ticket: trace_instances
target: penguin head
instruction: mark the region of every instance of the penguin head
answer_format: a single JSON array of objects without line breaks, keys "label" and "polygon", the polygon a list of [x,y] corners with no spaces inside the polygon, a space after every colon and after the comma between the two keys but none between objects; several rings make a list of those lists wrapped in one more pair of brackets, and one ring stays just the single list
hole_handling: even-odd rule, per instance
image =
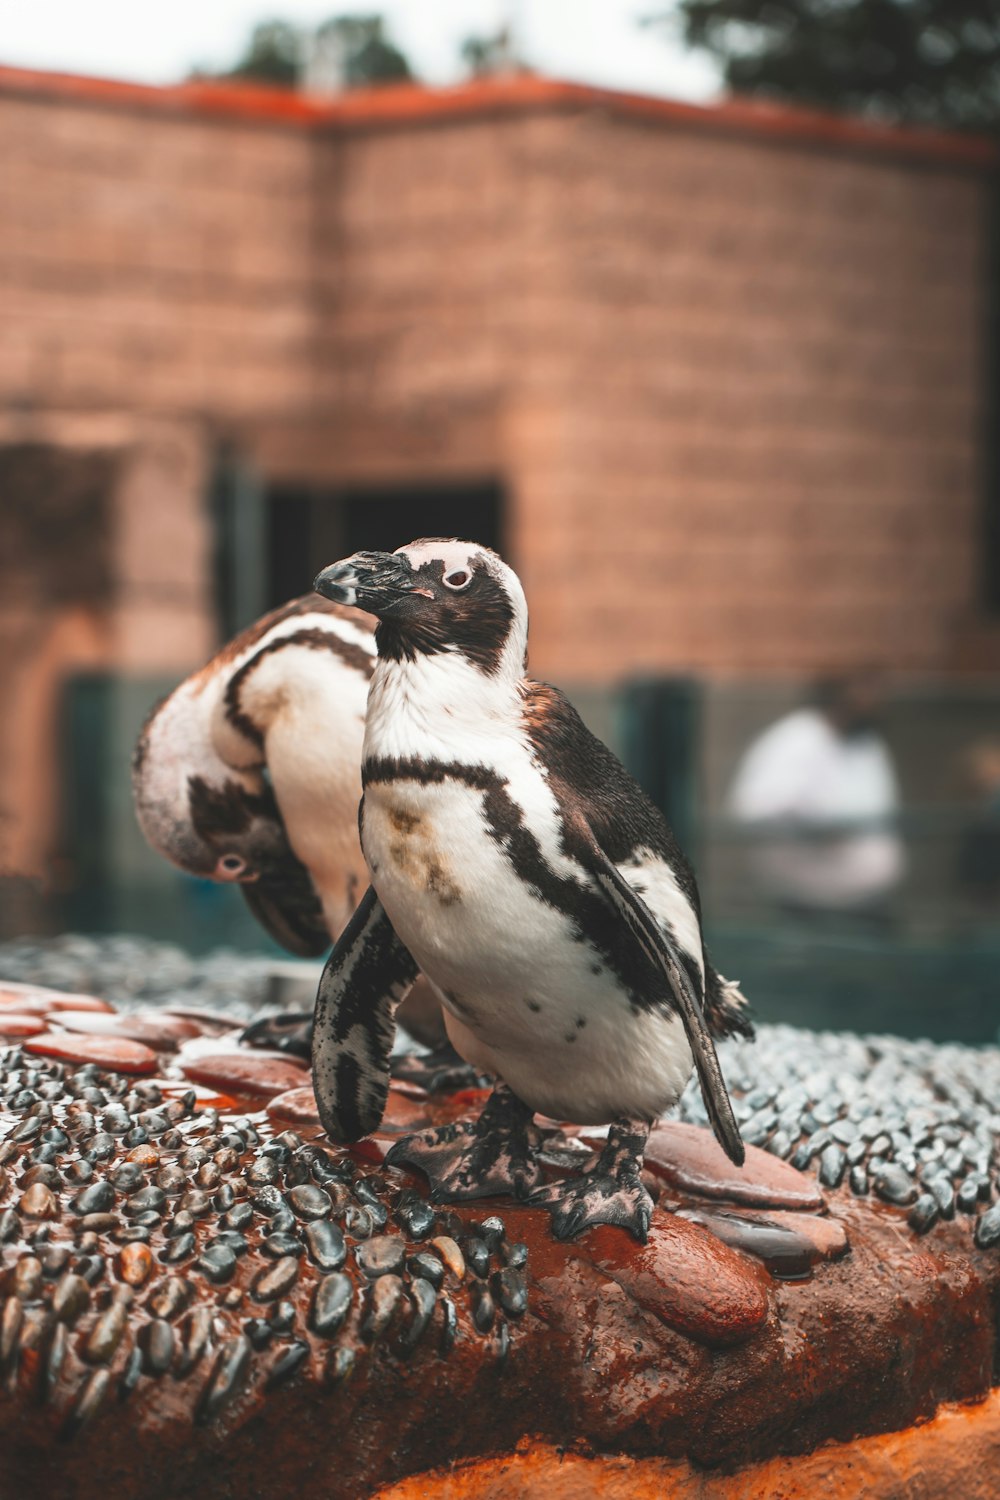
[{"label": "penguin head", "polygon": [[270,788],[257,770],[236,771],[221,760],[211,743],[207,709],[199,683],[187,681],[153,710],[142,731],[133,756],[132,781],[136,818],[151,847],[188,873],[216,881],[249,883],[257,880],[290,852]]},{"label": "penguin head", "polygon": [[458,653],[486,674],[523,673],[527,638],[527,603],[517,575],[490,549],[456,539],[419,539],[392,553],[360,552],[323,570],[314,581],[314,590],[335,602],[358,606],[379,618],[376,637],[380,658],[415,660],[419,655]]}]

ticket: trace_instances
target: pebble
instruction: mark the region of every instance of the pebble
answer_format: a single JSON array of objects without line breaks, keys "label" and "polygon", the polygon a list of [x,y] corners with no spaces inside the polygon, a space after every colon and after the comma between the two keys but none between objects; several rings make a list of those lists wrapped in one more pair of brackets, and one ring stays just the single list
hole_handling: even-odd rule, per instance
[{"label": "pebble", "polygon": [[421,1251],[409,1257],[406,1262],[406,1267],[412,1277],[428,1281],[436,1290],[440,1290],[444,1280],[444,1266],[439,1258],[427,1251]]},{"label": "pebble", "polygon": [[979,1197],[979,1180],[975,1178],[968,1178],[960,1185],[957,1195],[957,1206],[960,1211],[967,1214],[975,1213],[978,1205]]},{"label": "pebble", "polygon": [[941,1217],[948,1219],[953,1218],[955,1210],[955,1192],[947,1176],[937,1175],[932,1177],[924,1179],[924,1186],[933,1195],[937,1202]]},{"label": "pebble", "polygon": [[73,1438],[92,1421],[103,1404],[111,1383],[111,1375],[107,1369],[100,1369],[92,1372],[83,1383],[75,1403],[64,1425],[63,1433],[66,1438]]},{"label": "pebble", "polygon": [[887,1164],[874,1178],[874,1190],[884,1201],[903,1206],[913,1203],[918,1195],[918,1189],[912,1177],[899,1164]]},{"label": "pebble", "polygon": [[268,1235],[262,1243],[261,1248],[265,1254],[274,1259],[278,1259],[285,1256],[300,1256],[305,1250],[304,1242],[293,1235],[288,1233],[279,1232]]},{"label": "pebble", "polygon": [[41,1262],[35,1255],[24,1255],[16,1262],[12,1287],[14,1294],[21,1301],[33,1301],[41,1296],[43,1281]]},{"label": "pebble", "polygon": [[178,1377],[185,1376],[198,1365],[207,1347],[212,1330],[213,1316],[213,1309],[205,1304],[195,1308],[184,1320],[180,1327],[181,1345],[175,1364],[175,1370]]},{"label": "pebble", "polygon": [[244,1331],[255,1349],[264,1348],[273,1339],[274,1331],[269,1323],[262,1318],[248,1319],[244,1326]]},{"label": "pebble", "polygon": [[222,1222],[226,1228],[237,1230],[246,1229],[253,1221],[253,1212],[249,1203],[243,1202],[235,1204],[223,1214]]},{"label": "pebble", "polygon": [[327,1377],[331,1386],[345,1384],[352,1376],[356,1363],[356,1356],[352,1349],[341,1346],[333,1351],[327,1364]]},{"label": "pebble", "polygon": [[96,1212],[107,1212],[115,1206],[115,1192],[110,1182],[102,1180],[93,1183],[82,1189],[73,1200],[72,1208],[74,1213],[81,1216]]},{"label": "pebble", "polygon": [[309,1345],[299,1340],[281,1351],[271,1367],[266,1380],[266,1389],[270,1390],[285,1384],[301,1367],[307,1358],[309,1351]]},{"label": "pebble", "polygon": [[510,1316],[517,1317],[523,1314],[527,1308],[528,1302],[527,1286],[519,1270],[507,1266],[495,1274],[492,1283],[496,1297],[504,1311]]},{"label": "pebble", "polygon": [[448,1354],[456,1341],[458,1330],[457,1314],[455,1305],[451,1298],[445,1295],[440,1298],[443,1315],[441,1343],[441,1349],[444,1354]]},{"label": "pebble", "polygon": [[908,1215],[908,1223],[919,1234],[924,1234],[932,1227],[937,1220],[940,1212],[938,1202],[932,1194],[925,1192],[919,1196],[911,1208]]},{"label": "pebble", "polygon": [[160,1187],[150,1185],[140,1189],[128,1198],[125,1207],[126,1213],[131,1217],[141,1215],[154,1210],[158,1215],[166,1203],[166,1194]]},{"label": "pebble", "polygon": [[212,1283],[220,1284],[229,1281],[235,1272],[237,1261],[233,1249],[223,1243],[217,1241],[203,1249],[195,1264]]},{"label": "pebble", "polygon": [[425,1333],[433,1315],[436,1302],[436,1288],[428,1281],[418,1276],[412,1282],[409,1288],[410,1297],[413,1304],[413,1316],[401,1339],[401,1347],[404,1353],[412,1351]]},{"label": "pebble", "polygon": [[847,1165],[845,1153],[840,1147],[832,1143],[820,1153],[819,1180],[822,1185],[831,1189],[839,1186],[843,1178]]},{"label": "pebble", "polygon": [[134,1287],[143,1285],[151,1273],[154,1265],[152,1253],[147,1243],[134,1242],[124,1245],[119,1254],[119,1272],[122,1280]]},{"label": "pebble", "polygon": [[288,1192],[287,1197],[292,1211],[300,1218],[313,1221],[323,1220],[331,1211],[332,1203],[329,1193],[322,1188],[311,1184],[303,1184],[292,1187]]},{"label": "pebble", "polygon": [[153,1319],[147,1326],[144,1339],[143,1362],[146,1372],[153,1375],[160,1375],[166,1372],[169,1368],[174,1356],[176,1342],[174,1330],[168,1321],[161,1319]]},{"label": "pebble", "polygon": [[128,1287],[119,1287],[110,1307],[97,1319],[83,1347],[83,1356],[92,1363],[109,1363],[114,1355],[126,1329],[132,1294]]},{"label": "pebble", "polygon": [[422,1199],[418,1198],[400,1205],[396,1212],[397,1221],[409,1239],[417,1241],[423,1240],[430,1234],[436,1223],[436,1215],[432,1207]]},{"label": "pebble", "polygon": [[87,1281],[81,1276],[72,1272],[66,1272],[60,1278],[53,1290],[52,1308],[56,1318],[72,1326],[83,1311],[91,1304],[91,1289]]},{"label": "pebble", "polygon": [[402,1270],[405,1257],[405,1242],[400,1236],[387,1235],[375,1237],[358,1246],[355,1251],[357,1263],[363,1274],[373,1280],[388,1273],[397,1273]]},{"label": "pebble", "polygon": [[251,1285],[251,1295],[258,1301],[270,1301],[282,1296],[295,1284],[300,1269],[296,1257],[289,1256],[281,1259],[257,1274]]},{"label": "pebble", "polygon": [[1000,1200],[977,1219],[975,1229],[975,1244],[981,1248],[987,1248],[996,1244],[1000,1243]]},{"label": "pebble", "polygon": [[36,1181],[30,1185],[22,1195],[19,1206],[20,1210],[26,1217],[46,1220],[58,1218],[59,1214],[58,1201],[50,1186]]},{"label": "pebble", "polygon": [[133,1393],[138,1384],[143,1368],[142,1350],[136,1347],[131,1350],[123,1368],[118,1385],[119,1400],[124,1401]]},{"label": "pebble", "polygon": [[20,1336],[24,1320],[24,1312],[21,1302],[15,1298],[7,1298],[0,1319],[0,1370],[6,1369],[12,1362],[20,1342]]},{"label": "pebble", "polygon": [[41,1395],[43,1402],[50,1398],[58,1384],[69,1346],[69,1335],[66,1325],[61,1322],[56,1322],[50,1335],[46,1352],[41,1364]]},{"label": "pebble", "polygon": [[304,1232],[305,1241],[310,1259],[324,1272],[338,1271],[344,1264],[346,1257],[346,1243],[343,1235],[338,1227],[328,1220],[322,1219],[308,1224]]},{"label": "pebble", "polygon": [[496,1315],[496,1307],[492,1296],[486,1287],[475,1283],[471,1287],[471,1305],[473,1322],[478,1331],[484,1333],[489,1331],[493,1326]]},{"label": "pebble", "polygon": [[431,1245],[439,1254],[447,1270],[455,1280],[460,1281],[464,1279],[466,1266],[462,1250],[456,1241],[450,1236],[439,1236],[430,1241]]},{"label": "pebble", "polygon": [[488,1275],[489,1267],[489,1249],[485,1241],[475,1236],[469,1236],[464,1240],[463,1247],[466,1263],[476,1276],[483,1279]]},{"label": "pebble", "polygon": [[199,1402],[196,1417],[198,1422],[207,1422],[216,1417],[241,1389],[250,1368],[251,1347],[247,1338],[241,1334],[229,1339],[222,1345]]},{"label": "pebble", "polygon": [[160,1260],[167,1264],[174,1264],[186,1258],[193,1253],[195,1246],[195,1236],[188,1230],[171,1239],[160,1253]]},{"label": "pebble", "polygon": [[403,1284],[401,1278],[394,1274],[386,1274],[378,1277],[372,1285],[369,1295],[368,1308],[361,1326],[361,1335],[369,1342],[376,1342],[388,1328],[401,1302],[403,1294]]},{"label": "pebble", "polygon": [[312,1305],[311,1324],[316,1333],[323,1337],[332,1337],[341,1327],[350,1309],[353,1297],[353,1287],[349,1277],[340,1273],[334,1273],[324,1277],[318,1282]]}]

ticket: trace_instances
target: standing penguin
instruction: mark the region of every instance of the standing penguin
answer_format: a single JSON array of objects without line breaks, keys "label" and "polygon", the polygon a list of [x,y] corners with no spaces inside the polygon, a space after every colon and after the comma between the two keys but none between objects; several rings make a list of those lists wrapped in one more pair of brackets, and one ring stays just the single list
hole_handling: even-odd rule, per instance
[{"label": "standing penguin", "polygon": [[[395,1008],[420,967],[442,998],[449,1036],[463,1058],[499,1080],[479,1119],[405,1137],[386,1159],[422,1168],[438,1202],[509,1192],[550,1209],[555,1235],[566,1239],[599,1222],[620,1224],[645,1241],[653,1205],[640,1175],[649,1126],[677,1101],[695,1066],[717,1138],[737,1165],[745,1155],[711,1036],[752,1032],[738,989],[717,976],[704,951],[695,878],[661,816],[609,750],[591,735],[561,693],[526,676],[527,606],[519,580],[495,553],[458,540],[421,540],[392,554],[362,552],[321,572],[316,591],[376,615],[378,660],[369,692],[362,771],[361,842],[373,883],[328,961],[318,993],[313,1051],[314,1085],[322,1122],[333,1139],[350,1141],[377,1127],[385,1105]],[[537,1160],[534,1113],[584,1124],[610,1124],[607,1143],[592,1172],[545,1186]]]}]

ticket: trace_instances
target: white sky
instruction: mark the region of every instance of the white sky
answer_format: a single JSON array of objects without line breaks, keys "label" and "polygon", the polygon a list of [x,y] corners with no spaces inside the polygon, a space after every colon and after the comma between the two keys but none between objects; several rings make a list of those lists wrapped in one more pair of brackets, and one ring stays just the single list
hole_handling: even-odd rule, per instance
[{"label": "white sky", "polygon": [[458,51],[464,37],[494,30],[504,17],[513,17],[521,53],[535,69],[551,76],[693,100],[710,98],[719,89],[713,65],[701,56],[686,54],[678,41],[639,26],[639,16],[667,8],[670,0],[166,0],[161,4],[144,4],[139,0],[0,0],[0,63],[159,83],[181,80],[193,66],[226,66],[235,59],[256,21],[276,15],[306,24],[317,23],[336,13],[383,13],[392,34],[419,75],[431,83],[453,82],[463,74]]}]

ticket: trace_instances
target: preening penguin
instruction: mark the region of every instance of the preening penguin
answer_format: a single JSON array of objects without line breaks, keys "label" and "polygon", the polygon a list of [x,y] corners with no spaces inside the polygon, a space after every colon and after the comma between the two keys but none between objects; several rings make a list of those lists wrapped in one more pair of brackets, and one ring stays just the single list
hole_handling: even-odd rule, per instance
[{"label": "preening penguin", "polygon": [[366,696],[376,657],[370,619],[313,594],[270,613],[224,647],[204,668],[181,683],[149,716],[133,757],[133,788],[138,821],[149,843],[182,869],[209,879],[237,882],[254,915],[278,942],[300,956],[320,956],[345,925],[367,880],[355,830]]},{"label": "preening penguin", "polygon": [[[323,1124],[334,1139],[351,1140],[376,1127],[385,1104],[395,1007],[419,966],[441,996],[449,1036],[463,1058],[499,1080],[479,1121],[420,1133],[396,1144],[387,1160],[423,1168],[439,1201],[511,1192],[550,1209],[556,1235],[569,1238],[593,1223],[618,1223],[645,1240],[652,1204],[639,1176],[649,1127],[678,1098],[696,1067],[716,1135],[734,1162],[743,1162],[743,1148],[711,1036],[752,1032],[740,993],[715,973],[704,951],[695,878],[660,814],[608,749],[590,734],[562,694],[525,676],[528,610],[518,577],[493,552],[457,540],[422,540],[391,554],[362,552],[321,572],[314,586],[327,597],[377,615],[378,660],[370,686],[362,771],[361,839],[372,885],[329,960],[318,994],[313,1052],[314,1086]],[[611,1124],[607,1143],[594,1170],[576,1179],[544,1186],[535,1156],[534,1113],[582,1124]]]}]

